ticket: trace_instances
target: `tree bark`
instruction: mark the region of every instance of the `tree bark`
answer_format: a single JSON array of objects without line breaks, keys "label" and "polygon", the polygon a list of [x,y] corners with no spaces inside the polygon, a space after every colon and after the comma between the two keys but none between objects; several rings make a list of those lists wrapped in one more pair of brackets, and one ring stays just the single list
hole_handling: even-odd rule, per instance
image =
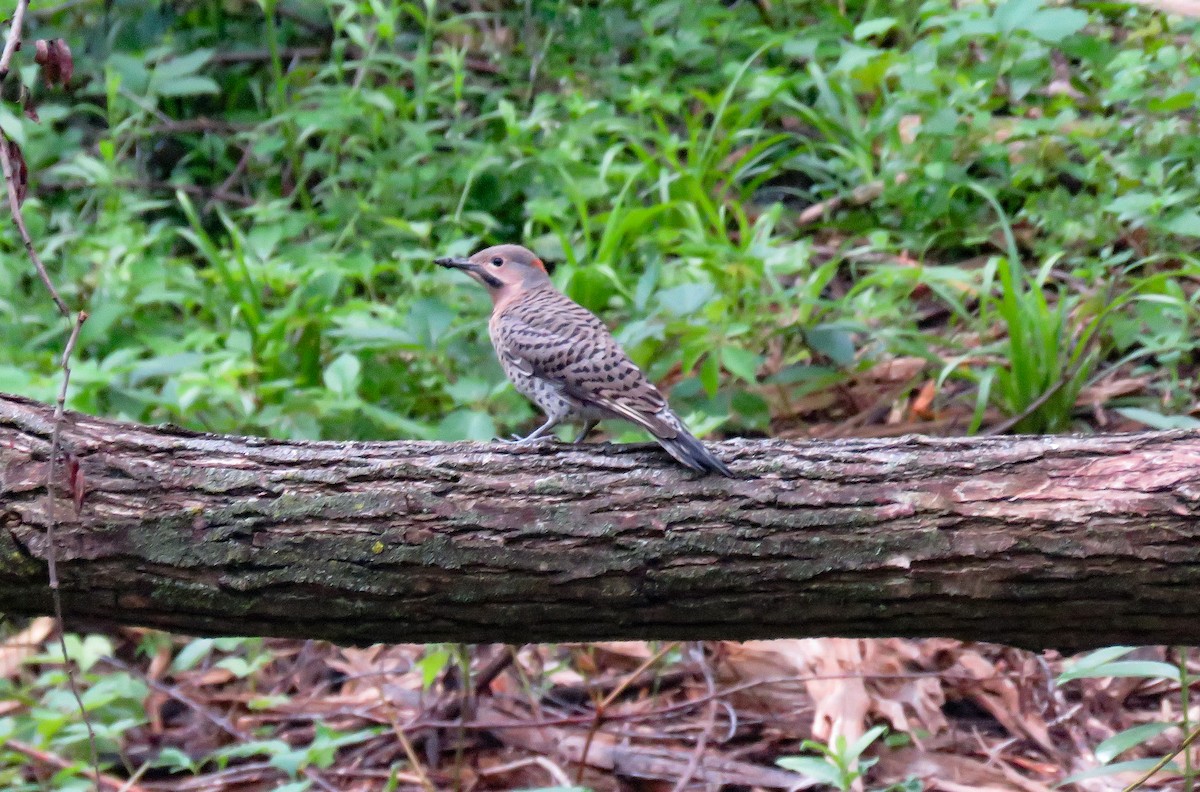
[{"label": "tree bark", "polygon": [[[944,636],[1069,649],[1128,642],[1200,644],[1194,598],[1200,583],[1200,433],[1181,431],[1093,437],[854,440],[831,442],[734,441],[713,445],[739,478],[704,477],[682,470],[653,445],[589,446],[408,442],[283,442],[133,425],[67,413],[61,481],[55,483],[55,542],[64,606],[69,618],[154,626],[188,633],[302,636],[350,643],[579,641],[623,638],[696,639],[816,636]],[[11,614],[49,613],[46,467],[53,422],[51,407],[0,395],[0,611]]]}]

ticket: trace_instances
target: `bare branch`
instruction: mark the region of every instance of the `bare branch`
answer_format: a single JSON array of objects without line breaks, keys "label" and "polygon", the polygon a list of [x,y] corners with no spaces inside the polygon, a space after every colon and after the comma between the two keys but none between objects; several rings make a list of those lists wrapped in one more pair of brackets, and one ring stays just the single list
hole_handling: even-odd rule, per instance
[{"label": "bare branch", "polygon": [[[57,572],[57,553],[54,530],[59,524],[54,493],[61,447],[62,427],[71,371],[70,361],[82,324],[87,318],[86,312],[81,311],[73,317],[72,328],[61,358],[60,367],[63,377],[55,409],[45,482],[46,491],[50,494],[46,530],[46,544],[49,586],[57,626],[59,648],[62,652],[68,684],[87,732],[91,766],[91,776],[97,792],[104,788],[104,776],[100,773],[95,733],[87,713],[69,656],[65,639],[62,601]],[[10,141],[5,136],[0,142],[0,166],[3,172],[11,215],[28,256],[59,312],[67,321],[72,321],[72,313],[60,295],[34,246],[23,217],[21,196],[16,177],[17,170]],[[29,0],[18,0],[0,59],[0,82],[7,76],[12,55],[20,46],[23,19]],[[62,42],[54,57],[55,79],[69,80],[70,58],[66,43]]]},{"label": "bare branch", "polygon": [[16,50],[20,48],[21,34],[24,16],[30,0],[18,0],[10,21],[10,28],[3,49],[0,53],[0,83],[6,78],[10,69],[10,61]]}]

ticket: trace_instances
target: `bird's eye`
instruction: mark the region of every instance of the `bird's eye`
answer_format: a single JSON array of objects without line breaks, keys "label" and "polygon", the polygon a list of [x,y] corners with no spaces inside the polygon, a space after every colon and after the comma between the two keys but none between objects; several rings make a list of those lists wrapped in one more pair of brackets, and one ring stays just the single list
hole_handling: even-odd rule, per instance
[{"label": "bird's eye", "polygon": [[493,257],[490,262],[493,266],[497,267],[501,266],[504,262],[501,257]]}]

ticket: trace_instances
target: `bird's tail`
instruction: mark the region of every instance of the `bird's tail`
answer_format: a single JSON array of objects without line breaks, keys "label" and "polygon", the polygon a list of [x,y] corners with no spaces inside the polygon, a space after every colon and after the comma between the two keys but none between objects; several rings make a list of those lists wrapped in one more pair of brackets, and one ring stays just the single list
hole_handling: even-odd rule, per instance
[{"label": "bird's tail", "polygon": [[711,452],[676,419],[673,423],[676,425],[676,435],[671,438],[656,437],[657,442],[676,460],[687,467],[702,473],[716,473],[733,479],[734,474],[724,463]]}]

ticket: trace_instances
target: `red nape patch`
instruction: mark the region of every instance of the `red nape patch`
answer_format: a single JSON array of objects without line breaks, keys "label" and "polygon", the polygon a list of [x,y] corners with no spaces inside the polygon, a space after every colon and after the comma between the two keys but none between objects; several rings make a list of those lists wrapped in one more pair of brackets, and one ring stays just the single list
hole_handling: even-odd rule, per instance
[{"label": "red nape patch", "polygon": [[532,266],[533,266],[542,271],[547,272],[546,268],[543,262],[540,258],[535,257],[532,262]]}]

